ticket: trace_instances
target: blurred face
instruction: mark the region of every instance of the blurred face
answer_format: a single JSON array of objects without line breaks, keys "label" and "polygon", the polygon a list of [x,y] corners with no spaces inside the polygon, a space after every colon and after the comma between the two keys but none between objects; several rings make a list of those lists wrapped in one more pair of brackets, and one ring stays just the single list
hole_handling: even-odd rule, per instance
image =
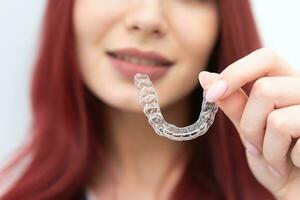
[{"label": "blurred face", "polygon": [[159,96],[159,102],[162,107],[172,104],[185,97],[198,85],[198,75],[200,71],[205,69],[216,40],[218,29],[218,16],[216,3],[212,0],[76,0],[74,10],[74,22],[77,50],[81,74],[85,85],[100,99],[107,104],[122,110],[134,111],[141,110],[138,100],[137,91],[133,83],[133,75],[138,72],[148,74],[152,80]]}]

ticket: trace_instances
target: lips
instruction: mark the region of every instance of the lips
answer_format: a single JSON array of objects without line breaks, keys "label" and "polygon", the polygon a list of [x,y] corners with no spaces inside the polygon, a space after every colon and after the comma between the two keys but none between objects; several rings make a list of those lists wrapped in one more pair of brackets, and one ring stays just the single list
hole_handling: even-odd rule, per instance
[{"label": "lips", "polygon": [[147,60],[151,60],[156,62],[159,63],[164,66],[168,66],[174,64],[174,62],[162,55],[153,51],[143,51],[133,48],[128,48],[124,49],[121,49],[113,51],[108,51],[107,53],[111,56],[112,56],[116,57],[117,55],[122,56],[130,56],[136,58]]},{"label": "lips", "polygon": [[[140,73],[147,74],[152,79],[157,79],[161,77],[170,69],[174,62],[164,56],[152,51],[149,52],[141,51],[137,49],[129,48],[131,49],[123,49],[112,51],[108,51],[107,54],[110,62],[115,69],[126,78],[132,79],[136,73]],[[134,58],[144,60],[137,63],[132,62],[135,61],[137,60],[132,60]],[[152,62],[151,63],[155,62],[156,65],[145,64],[147,60]],[[129,58],[130,56],[132,59],[124,60],[125,57]]]}]

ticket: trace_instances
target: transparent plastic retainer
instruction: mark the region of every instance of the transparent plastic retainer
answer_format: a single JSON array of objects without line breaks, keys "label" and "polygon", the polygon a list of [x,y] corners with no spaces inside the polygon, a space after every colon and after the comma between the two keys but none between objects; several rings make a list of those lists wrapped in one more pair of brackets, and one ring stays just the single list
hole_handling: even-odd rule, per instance
[{"label": "transparent plastic retainer", "polygon": [[213,122],[218,109],[217,104],[206,101],[205,96],[205,92],[203,92],[203,100],[200,114],[198,120],[194,123],[190,125],[183,127],[178,127],[165,121],[160,108],[158,100],[158,96],[156,91],[148,75],[144,74],[137,73],[134,78],[134,83],[139,91],[139,101],[143,107],[143,110],[148,119],[148,121],[158,135],[166,137],[172,140],[178,141],[182,141],[191,140],[196,138],[206,133]]}]

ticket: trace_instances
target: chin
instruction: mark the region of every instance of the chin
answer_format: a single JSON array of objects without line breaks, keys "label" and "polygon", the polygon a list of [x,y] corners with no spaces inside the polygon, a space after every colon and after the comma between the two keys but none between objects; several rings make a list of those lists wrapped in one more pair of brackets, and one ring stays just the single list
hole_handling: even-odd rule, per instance
[{"label": "chin", "polygon": [[143,108],[142,105],[139,104],[138,99],[139,98],[133,99],[118,98],[120,99],[118,100],[114,99],[102,99],[102,100],[107,106],[117,110],[129,112],[137,112],[141,113],[143,112]]}]

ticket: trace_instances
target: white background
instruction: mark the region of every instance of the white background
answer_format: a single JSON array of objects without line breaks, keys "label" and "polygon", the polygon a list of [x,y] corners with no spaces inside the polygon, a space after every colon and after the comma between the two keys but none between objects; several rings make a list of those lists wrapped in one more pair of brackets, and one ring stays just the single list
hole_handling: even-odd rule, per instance
[{"label": "white background", "polygon": [[[28,128],[30,120],[29,87],[29,79],[32,67],[33,58],[36,52],[36,45],[41,17],[43,13],[45,0],[29,0],[25,1],[15,0],[0,0],[0,89],[1,93],[0,104],[0,164],[10,157],[10,154],[20,143],[24,139],[28,136]],[[286,59],[295,67],[300,69],[299,49],[300,43],[299,34],[300,36],[300,26],[299,24],[300,14],[299,10],[300,6],[300,2],[295,0],[253,0],[253,6],[259,27],[265,46],[272,48]]]}]

